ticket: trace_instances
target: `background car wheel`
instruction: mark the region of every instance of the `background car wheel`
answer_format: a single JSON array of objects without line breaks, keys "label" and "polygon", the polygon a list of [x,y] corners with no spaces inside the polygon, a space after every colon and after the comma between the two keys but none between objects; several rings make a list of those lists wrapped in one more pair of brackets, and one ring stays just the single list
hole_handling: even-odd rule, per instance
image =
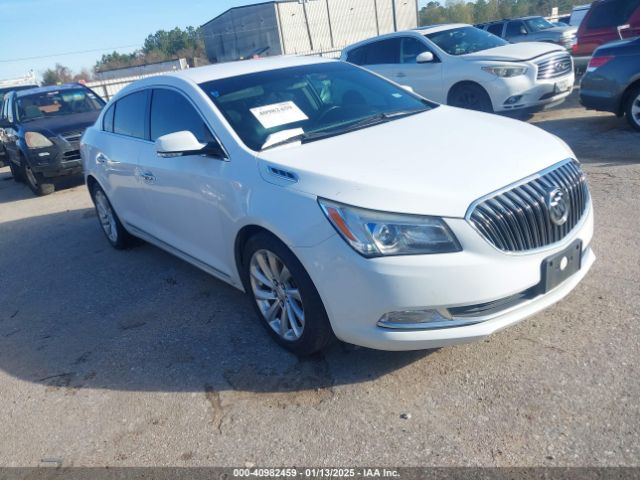
[{"label": "background car wheel", "polygon": [[447,101],[448,105],[462,108],[485,112],[489,113],[493,113],[493,109],[490,97],[486,91],[479,85],[472,83],[464,83],[456,86],[450,91]]},{"label": "background car wheel", "polygon": [[309,275],[294,254],[278,238],[266,233],[260,233],[249,239],[244,248],[242,272],[245,289],[252,299],[257,312],[271,336],[283,347],[295,354],[303,356],[312,354],[325,348],[335,339],[322,301]]},{"label": "background car wheel", "polygon": [[54,184],[47,180],[40,174],[33,171],[28,163],[23,160],[23,177],[29,187],[35,195],[42,196],[49,195],[55,191],[55,187]]},{"label": "background car wheel", "polygon": [[625,111],[627,120],[632,127],[640,132],[640,86],[631,92],[628,97],[627,103],[625,107]]},{"label": "background car wheel", "polygon": [[126,249],[131,243],[131,236],[122,225],[106,195],[100,186],[95,184],[91,190],[91,194],[96,210],[101,227],[111,245],[117,249]]},{"label": "background car wheel", "polygon": [[8,160],[9,165],[12,176],[14,181],[19,183],[23,183],[24,182],[24,178],[21,171],[19,167],[15,165],[12,161]]}]

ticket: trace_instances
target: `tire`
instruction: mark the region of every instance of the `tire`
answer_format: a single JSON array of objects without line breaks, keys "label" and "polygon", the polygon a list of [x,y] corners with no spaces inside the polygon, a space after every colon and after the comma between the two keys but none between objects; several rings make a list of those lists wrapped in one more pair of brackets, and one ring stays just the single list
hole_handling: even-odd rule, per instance
[{"label": "tire", "polygon": [[282,242],[272,235],[265,232],[251,237],[244,246],[241,271],[245,288],[263,325],[279,345],[299,356],[308,356],[325,348],[335,340],[323,303],[310,277],[298,259]]},{"label": "tire", "polygon": [[494,113],[490,97],[484,88],[479,85],[472,83],[464,83],[453,87],[448,96],[447,105],[489,113]]},{"label": "tire", "polygon": [[110,244],[116,249],[120,250],[125,249],[132,244],[132,236],[126,231],[102,188],[96,182],[91,189],[91,195],[102,230]]},{"label": "tire", "polygon": [[51,194],[55,191],[55,185],[49,181],[48,181],[40,174],[32,171],[30,165],[22,158],[22,177],[33,193],[39,196],[45,196]]},{"label": "tire", "polygon": [[627,120],[631,127],[640,132],[640,87],[637,87],[629,93],[625,106],[625,112]]},{"label": "tire", "polygon": [[14,164],[11,160],[8,160],[9,167],[14,181],[18,183],[24,183],[24,178],[20,168]]}]

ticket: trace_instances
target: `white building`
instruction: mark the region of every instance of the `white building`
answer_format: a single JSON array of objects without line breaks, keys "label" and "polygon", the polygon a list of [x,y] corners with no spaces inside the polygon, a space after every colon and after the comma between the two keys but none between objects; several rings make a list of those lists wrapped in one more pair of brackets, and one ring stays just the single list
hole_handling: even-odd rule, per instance
[{"label": "white building", "polygon": [[211,62],[221,62],[249,58],[255,55],[264,56],[287,54],[301,54],[336,53],[346,45],[385,33],[414,28],[418,25],[418,0],[275,0],[267,2],[230,9],[202,26],[207,54]]}]

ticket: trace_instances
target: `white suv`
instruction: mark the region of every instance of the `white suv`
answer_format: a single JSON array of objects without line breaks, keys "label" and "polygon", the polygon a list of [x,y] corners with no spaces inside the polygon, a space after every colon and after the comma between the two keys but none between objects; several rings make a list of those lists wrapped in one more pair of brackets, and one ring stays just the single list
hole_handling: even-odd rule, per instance
[{"label": "white suv", "polygon": [[487,112],[531,112],[560,103],[571,93],[575,81],[572,58],[563,47],[549,43],[531,42],[512,44],[490,33],[466,24],[448,24],[389,34],[361,42],[345,48],[342,53],[341,59],[367,68],[400,84],[411,87],[422,96],[440,103]]},{"label": "white suv", "polygon": [[325,346],[335,336],[345,341],[374,348],[394,350],[423,349],[479,339],[541,310],[567,295],[587,273],[595,258],[591,248],[593,214],[586,179],[571,150],[559,139],[531,125],[506,118],[437,105],[363,69],[340,61],[286,57],[209,66],[141,80],[120,91],[84,135],[81,148],[87,183],[108,241],[116,248],[123,248],[134,234],[248,293],[266,328],[279,343],[297,354],[309,354]]}]

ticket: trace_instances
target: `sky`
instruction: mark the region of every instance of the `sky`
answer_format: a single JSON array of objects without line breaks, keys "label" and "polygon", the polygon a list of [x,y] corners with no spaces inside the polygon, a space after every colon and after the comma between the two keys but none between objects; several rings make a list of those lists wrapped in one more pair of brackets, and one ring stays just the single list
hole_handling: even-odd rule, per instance
[{"label": "sky", "polygon": [[[168,30],[176,27],[199,26],[231,7],[254,3],[258,0],[0,0],[0,80],[24,76],[32,69],[40,77],[43,71],[57,63],[61,63],[76,72],[84,67],[91,69],[102,55],[116,50],[122,53],[128,53],[141,47],[147,35],[161,29]],[[427,2],[420,0],[420,5]]]}]

